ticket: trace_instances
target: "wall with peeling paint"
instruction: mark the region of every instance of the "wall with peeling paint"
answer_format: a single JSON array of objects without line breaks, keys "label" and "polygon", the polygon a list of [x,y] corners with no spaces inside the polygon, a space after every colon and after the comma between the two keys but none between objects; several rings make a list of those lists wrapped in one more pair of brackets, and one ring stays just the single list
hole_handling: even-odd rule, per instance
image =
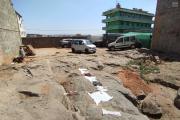
[{"label": "wall with peeling paint", "polygon": [[19,45],[21,44],[21,40],[19,30],[17,18],[15,11],[13,8],[11,1],[12,0],[0,0],[0,64],[6,63],[10,63],[11,62],[13,57],[18,55]]}]

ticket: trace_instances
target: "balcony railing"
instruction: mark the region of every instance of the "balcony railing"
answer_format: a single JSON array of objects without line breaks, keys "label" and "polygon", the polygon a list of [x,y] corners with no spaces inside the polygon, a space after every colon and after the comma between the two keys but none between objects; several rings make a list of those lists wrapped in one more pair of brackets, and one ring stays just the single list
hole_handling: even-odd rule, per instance
[{"label": "balcony railing", "polygon": [[139,30],[137,29],[143,29],[152,30],[152,28],[145,27],[139,26],[140,27],[136,26],[132,26],[122,25],[115,25],[117,26],[104,27],[101,29],[106,30],[111,30],[124,29],[132,29],[137,30],[135,29]]},{"label": "balcony railing", "polygon": [[124,17],[118,16],[116,17],[109,18],[102,20],[103,23],[115,21],[121,20],[122,21],[127,21],[141,23],[149,23],[153,24],[154,22],[151,20],[140,18],[133,18],[122,16]]}]

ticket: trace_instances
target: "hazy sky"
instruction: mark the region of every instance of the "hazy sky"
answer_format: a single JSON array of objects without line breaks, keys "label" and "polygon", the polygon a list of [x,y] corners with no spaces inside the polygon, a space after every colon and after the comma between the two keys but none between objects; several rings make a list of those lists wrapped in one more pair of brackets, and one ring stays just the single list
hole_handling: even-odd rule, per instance
[{"label": "hazy sky", "polygon": [[116,1],[119,1],[122,7],[125,8],[141,8],[152,13],[155,13],[156,5],[157,0],[12,0],[15,8],[23,17],[24,21],[24,25],[27,32],[30,33],[52,34],[74,34],[78,33],[87,34],[101,34],[105,32],[102,29],[103,26],[106,26],[102,23],[103,15],[102,17],[102,12],[110,9],[115,7],[116,3]]}]

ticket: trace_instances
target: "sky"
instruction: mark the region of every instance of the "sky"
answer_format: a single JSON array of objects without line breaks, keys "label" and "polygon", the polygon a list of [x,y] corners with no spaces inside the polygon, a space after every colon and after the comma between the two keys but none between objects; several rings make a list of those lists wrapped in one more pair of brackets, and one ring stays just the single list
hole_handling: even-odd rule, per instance
[{"label": "sky", "polygon": [[86,34],[99,35],[104,33],[106,32],[101,29],[106,25],[101,22],[105,18],[101,14],[105,11],[111,9],[115,7],[117,2],[119,2],[123,8],[130,8],[128,9],[137,8],[141,8],[152,13],[155,13],[157,0],[12,0],[15,9],[23,16],[24,24],[27,33],[44,34]]}]

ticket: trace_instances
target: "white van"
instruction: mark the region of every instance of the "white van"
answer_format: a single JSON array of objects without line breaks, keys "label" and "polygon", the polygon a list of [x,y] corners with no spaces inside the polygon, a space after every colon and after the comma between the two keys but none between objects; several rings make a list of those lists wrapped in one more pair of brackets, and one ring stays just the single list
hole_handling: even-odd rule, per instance
[{"label": "white van", "polygon": [[73,53],[78,52],[94,53],[96,53],[96,46],[93,44],[92,43],[90,40],[84,39],[74,39],[71,44],[71,48]]},{"label": "white van", "polygon": [[114,50],[116,49],[129,48],[127,47],[131,48],[135,48],[136,46],[135,47],[136,41],[136,40],[135,36],[130,36],[126,37],[124,36],[120,36],[122,37],[118,37],[115,42],[109,43],[108,45],[108,49],[113,51]]}]

